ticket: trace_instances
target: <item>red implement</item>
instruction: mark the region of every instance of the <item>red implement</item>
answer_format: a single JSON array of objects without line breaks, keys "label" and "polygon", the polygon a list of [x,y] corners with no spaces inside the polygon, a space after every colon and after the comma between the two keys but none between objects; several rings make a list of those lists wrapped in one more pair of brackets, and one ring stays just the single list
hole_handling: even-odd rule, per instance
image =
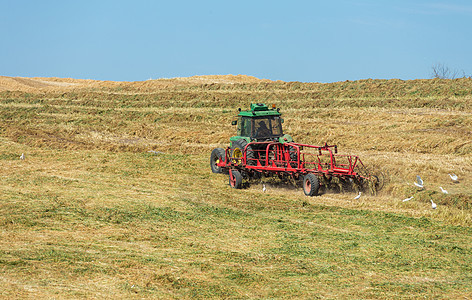
[{"label": "red implement", "polygon": [[[262,175],[267,177],[272,176],[285,177],[300,180],[310,173],[316,176],[310,176],[308,184],[315,180],[318,188],[331,188],[348,189],[350,184],[352,190],[365,189],[370,182],[371,191],[374,193],[381,188],[379,176],[370,175],[359,157],[354,155],[337,155],[337,145],[331,145],[317,146],[298,143],[260,142],[251,142],[246,145],[242,154],[232,158],[230,148],[225,149],[225,157],[220,157],[215,166],[229,171],[230,183],[232,187],[239,188],[241,180],[236,180],[235,175],[249,179]],[[318,194],[317,190],[311,194]]]}]

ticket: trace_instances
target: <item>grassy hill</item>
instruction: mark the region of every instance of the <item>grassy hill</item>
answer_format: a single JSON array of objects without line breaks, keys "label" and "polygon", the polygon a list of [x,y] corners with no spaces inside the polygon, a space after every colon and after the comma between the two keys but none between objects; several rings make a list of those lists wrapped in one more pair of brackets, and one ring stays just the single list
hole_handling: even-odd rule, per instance
[{"label": "grassy hill", "polygon": [[[472,296],[472,242],[472,79],[440,80],[366,80],[325,84],[260,80],[254,77],[229,75],[151,80],[140,82],[116,82],[52,78],[22,78],[0,77],[0,166],[2,173],[0,189],[0,295],[5,298],[281,298],[464,298]],[[381,169],[389,175],[389,183],[378,196],[364,195],[356,201],[353,194],[328,194],[306,198],[301,190],[267,181],[268,192],[264,193],[258,184],[242,190],[229,189],[227,176],[210,173],[209,154],[214,147],[226,147],[235,130],[231,123],[239,107],[246,108],[252,102],[273,103],[280,107],[285,119],[284,128],[296,141],[313,144],[337,143],[340,153],[359,155],[367,166]],[[412,184],[418,174],[425,180],[426,190],[418,191]],[[459,184],[450,181],[449,172],[459,175]],[[448,190],[449,194],[440,193],[439,185]],[[432,211],[430,199],[439,205]],[[411,196],[415,198],[405,203],[401,200]]]}]

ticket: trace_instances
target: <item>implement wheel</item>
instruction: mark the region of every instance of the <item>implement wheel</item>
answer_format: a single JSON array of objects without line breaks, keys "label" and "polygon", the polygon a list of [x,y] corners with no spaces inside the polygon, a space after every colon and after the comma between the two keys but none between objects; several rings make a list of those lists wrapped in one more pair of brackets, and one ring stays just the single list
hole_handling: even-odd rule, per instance
[{"label": "implement wheel", "polygon": [[210,159],[210,163],[211,171],[214,173],[222,173],[223,171],[222,167],[217,166],[217,165],[220,161],[225,159],[225,150],[221,148],[215,148],[211,153]]},{"label": "implement wheel", "polygon": [[319,186],[319,182],[317,178],[314,174],[310,173],[306,175],[305,175],[303,179],[303,189],[306,196],[313,196],[318,194]]},{"label": "implement wheel", "polygon": [[242,184],[242,177],[241,173],[237,170],[230,170],[229,175],[229,184],[232,188],[239,189],[241,188]]}]

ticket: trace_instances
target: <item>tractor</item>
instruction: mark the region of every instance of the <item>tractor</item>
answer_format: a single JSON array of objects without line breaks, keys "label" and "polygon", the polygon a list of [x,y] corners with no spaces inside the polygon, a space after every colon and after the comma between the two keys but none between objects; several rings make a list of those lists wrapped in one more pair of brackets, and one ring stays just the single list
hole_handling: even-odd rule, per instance
[{"label": "tractor", "polygon": [[384,186],[385,178],[382,173],[374,174],[369,173],[358,156],[337,154],[337,145],[316,146],[307,144],[295,143],[290,135],[284,134],[282,129],[283,119],[279,109],[273,105],[270,109],[267,105],[260,103],[252,103],[249,110],[244,111],[240,109],[236,119],[231,124],[237,126],[236,135],[230,138],[230,145],[226,149],[220,148],[213,149],[210,156],[210,168],[213,173],[227,173],[229,177],[229,186],[238,189],[243,187],[243,180],[248,184],[264,177],[271,177],[302,186],[306,196],[318,195],[322,191],[329,189],[344,191],[354,190],[359,191],[369,190],[374,194]]}]

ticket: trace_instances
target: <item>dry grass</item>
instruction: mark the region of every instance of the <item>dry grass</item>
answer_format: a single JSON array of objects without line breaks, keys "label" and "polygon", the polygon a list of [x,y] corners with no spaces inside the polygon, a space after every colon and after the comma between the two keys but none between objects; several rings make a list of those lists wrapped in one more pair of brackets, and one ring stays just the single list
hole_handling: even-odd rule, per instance
[{"label": "dry grass", "polygon": [[[370,80],[328,84],[272,82],[245,76],[207,76],[127,83],[53,78],[0,78],[0,168],[2,173],[0,191],[0,295],[5,298],[389,298],[397,297],[470,298],[472,251],[470,241],[472,218],[472,146],[470,137],[472,125],[472,80]],[[208,167],[209,153],[213,148],[226,145],[235,128],[229,125],[238,108],[256,102],[275,102],[284,112],[285,129],[296,141],[315,144],[338,143],[340,152],[359,155],[367,166],[389,172],[389,183],[378,196],[364,196],[356,202],[353,194],[327,194],[309,199],[298,189],[267,181],[268,193],[262,193],[258,184],[242,190],[232,190],[227,185],[227,176],[211,174]],[[426,190],[418,191],[413,185],[417,173],[425,180]],[[447,175],[454,172],[461,181],[454,184]],[[431,210],[430,199],[438,204],[438,209]],[[400,201],[412,194],[416,198],[407,202]],[[449,195],[441,194],[439,185],[448,190]],[[26,160],[18,159],[21,152],[26,154]],[[163,152],[156,156],[148,150]]]}]

